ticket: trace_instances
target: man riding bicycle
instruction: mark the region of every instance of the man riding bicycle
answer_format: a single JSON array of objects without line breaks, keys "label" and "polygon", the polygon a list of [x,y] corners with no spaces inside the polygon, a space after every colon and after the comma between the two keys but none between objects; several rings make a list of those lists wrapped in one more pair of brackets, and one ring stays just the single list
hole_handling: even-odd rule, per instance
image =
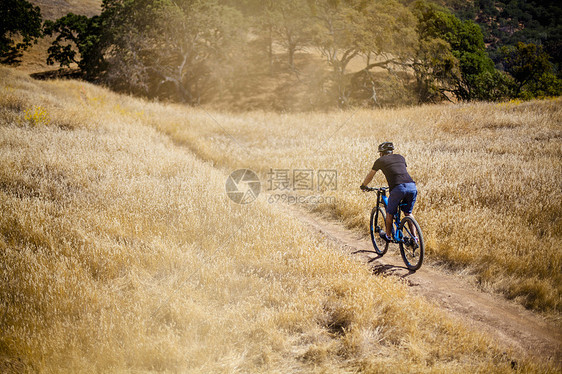
[{"label": "man riding bicycle", "polygon": [[398,154],[393,154],[394,146],[392,142],[383,142],[378,147],[378,151],[380,156],[374,163],[372,169],[368,174],[360,187],[363,191],[367,191],[367,186],[372,180],[377,171],[381,169],[385,176],[390,190],[390,194],[386,211],[386,221],[385,219],[386,233],[381,229],[379,234],[383,240],[392,241],[392,221],[401,201],[404,205],[400,207],[406,216],[411,216],[417,195],[417,188],[415,183],[407,171],[407,165],[404,157]]}]

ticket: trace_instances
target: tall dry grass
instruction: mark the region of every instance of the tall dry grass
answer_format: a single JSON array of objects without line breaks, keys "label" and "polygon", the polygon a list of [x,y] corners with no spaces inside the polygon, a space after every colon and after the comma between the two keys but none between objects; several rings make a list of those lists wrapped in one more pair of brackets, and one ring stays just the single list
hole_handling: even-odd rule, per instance
[{"label": "tall dry grass", "polygon": [[[0,72],[0,371],[55,372],[374,372],[404,371],[425,372],[512,372],[512,361],[517,361],[519,372],[555,371],[547,366],[518,357],[485,336],[471,330],[415,296],[399,281],[372,275],[367,269],[262,199],[248,205],[235,205],[224,195],[225,174],[153,128],[169,123],[206,118],[199,113],[120,96],[87,84],[69,81],[37,82],[3,67]],[[211,151],[218,143],[213,141],[205,151],[204,143],[197,143],[199,152]],[[235,163],[235,147],[225,139],[233,153],[224,157]],[[358,210],[364,196],[355,196]]]},{"label": "tall dry grass", "polygon": [[[415,212],[426,236],[429,261],[442,264],[454,270],[472,274],[483,288],[504,294],[507,298],[516,299],[528,308],[558,316],[562,308],[562,197],[562,99],[549,99],[544,101],[423,106],[403,109],[373,110],[355,110],[327,113],[278,114],[263,112],[237,114],[170,107],[165,121],[161,121],[160,112],[147,109],[147,115],[153,118],[153,126],[179,142],[188,145],[202,158],[228,169],[244,166],[258,171],[266,185],[269,169],[336,169],[338,173],[338,189],[322,194],[336,199],[330,203],[317,205],[316,209],[330,214],[367,234],[369,210],[374,203],[373,196],[361,193],[358,188],[377,157],[376,148],[381,141],[394,141],[398,153],[404,155],[420,192]],[[374,184],[386,184],[380,172]]]}]

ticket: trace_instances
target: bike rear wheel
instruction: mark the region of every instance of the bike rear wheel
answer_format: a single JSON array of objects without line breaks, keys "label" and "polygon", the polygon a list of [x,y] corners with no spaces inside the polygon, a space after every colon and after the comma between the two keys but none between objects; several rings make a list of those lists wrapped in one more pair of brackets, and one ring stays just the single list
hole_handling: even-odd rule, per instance
[{"label": "bike rear wheel", "polygon": [[379,231],[385,227],[385,223],[386,213],[380,206],[377,211],[377,206],[372,209],[370,220],[370,234],[374,249],[377,254],[381,256],[386,253],[388,249],[389,243],[382,239],[379,235]]},{"label": "bike rear wheel", "polygon": [[[400,229],[402,233],[402,237],[399,243],[400,252],[404,262],[408,269],[414,271],[419,269],[422,264],[424,256],[424,242],[422,232],[418,223],[413,217],[406,216],[401,220]],[[415,236],[412,230],[414,227],[417,234],[417,241],[415,240]]]}]

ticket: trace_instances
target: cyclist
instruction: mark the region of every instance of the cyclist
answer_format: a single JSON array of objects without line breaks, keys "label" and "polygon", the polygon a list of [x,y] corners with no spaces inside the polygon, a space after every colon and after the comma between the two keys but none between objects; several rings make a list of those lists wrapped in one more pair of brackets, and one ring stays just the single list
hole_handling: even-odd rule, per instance
[{"label": "cyclist", "polygon": [[[369,172],[360,188],[366,192],[366,187],[372,180],[377,171],[381,169],[385,176],[390,189],[390,193],[386,210],[386,233],[381,229],[379,234],[383,240],[392,241],[392,221],[395,214],[401,201],[407,205],[400,207],[406,216],[411,216],[417,195],[417,188],[415,183],[407,171],[407,165],[404,157],[398,154],[394,154],[394,145],[390,142],[383,142],[378,147],[378,151],[380,156],[374,163],[371,171]],[[418,241],[416,232],[414,230],[413,235],[415,240]]]}]

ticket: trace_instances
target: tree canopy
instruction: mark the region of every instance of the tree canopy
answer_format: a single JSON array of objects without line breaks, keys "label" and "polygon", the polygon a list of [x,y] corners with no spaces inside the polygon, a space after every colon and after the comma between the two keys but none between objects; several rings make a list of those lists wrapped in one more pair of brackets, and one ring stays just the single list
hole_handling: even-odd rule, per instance
[{"label": "tree canopy", "polygon": [[23,51],[32,45],[32,43],[42,36],[42,18],[40,8],[31,4],[25,0],[2,0],[0,7],[0,62],[8,64],[17,63],[22,55]]},{"label": "tree canopy", "polygon": [[[555,65],[543,63],[550,58],[542,46],[533,50],[532,43],[503,50],[490,58],[485,42],[491,36],[471,19],[462,19],[446,8],[425,0],[284,0],[103,0],[101,15],[92,17],[69,14],[53,22],[45,22],[45,32],[56,37],[49,51],[48,62],[66,66],[76,63],[87,79],[100,80],[116,89],[151,97],[166,98],[194,104],[206,103],[216,97],[238,100],[244,92],[265,92],[265,83],[276,74],[292,84],[277,86],[269,96],[273,102],[280,100],[306,101],[330,106],[368,105],[448,100],[499,100],[507,98],[560,94]],[[515,13],[509,2],[499,11],[492,0],[479,0],[481,14],[486,13],[491,21],[505,12]],[[306,63],[298,59],[299,52],[306,52],[312,62]],[[457,7],[468,14],[475,8]],[[527,62],[533,55],[535,59],[531,66]]]},{"label": "tree canopy", "polygon": [[496,62],[500,60],[502,55],[500,49],[507,46],[516,47],[519,42],[542,46],[544,52],[548,54],[550,61],[554,66],[562,62],[562,21],[562,3],[557,0],[478,0],[472,1],[446,0],[445,4],[451,7],[458,18],[474,20],[482,29],[491,56]]}]

